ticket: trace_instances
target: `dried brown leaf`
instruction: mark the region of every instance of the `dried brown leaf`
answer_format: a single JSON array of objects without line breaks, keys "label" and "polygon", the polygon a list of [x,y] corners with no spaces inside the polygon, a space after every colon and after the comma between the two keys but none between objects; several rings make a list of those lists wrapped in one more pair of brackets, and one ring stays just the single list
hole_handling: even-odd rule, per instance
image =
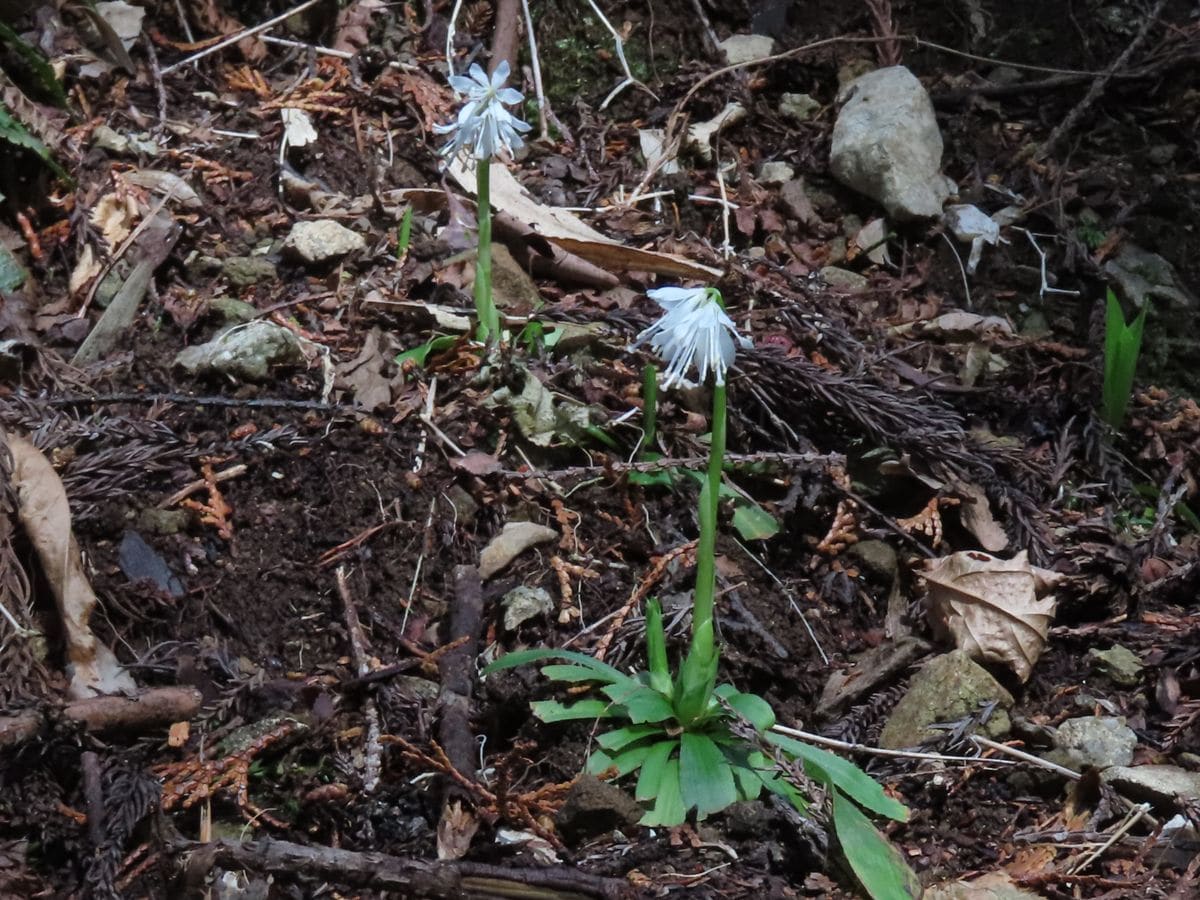
[{"label": "dried brown leaf", "polygon": [[935,632],[952,638],[957,647],[964,650],[977,660],[1000,663],[1010,667],[1024,683],[1029,677],[1034,665],[1041,654],[1057,607],[1053,596],[1043,596],[1060,575],[1030,565],[1025,550],[1006,561],[979,551],[967,551],[930,561],[923,576],[928,584],[930,622]]},{"label": "dried brown leaf", "polygon": [[18,496],[18,517],[41,565],[45,579],[54,597],[61,621],[66,652],[66,669],[71,680],[68,692],[72,699],[82,699],[96,695],[133,691],[134,681],[119,664],[111,650],[96,640],[89,623],[97,600],[84,571],[80,551],[72,532],[70,508],[62,483],[48,459],[27,439],[9,435],[8,440],[13,460],[13,481]]}]

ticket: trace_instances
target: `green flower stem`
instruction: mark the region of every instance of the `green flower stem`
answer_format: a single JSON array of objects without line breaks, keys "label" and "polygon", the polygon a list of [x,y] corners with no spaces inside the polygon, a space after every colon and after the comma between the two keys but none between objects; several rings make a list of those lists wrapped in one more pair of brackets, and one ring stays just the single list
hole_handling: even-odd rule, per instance
[{"label": "green flower stem", "polygon": [[642,441],[642,450],[653,450],[656,439],[657,417],[657,368],[652,362],[643,367],[643,421],[644,435]]},{"label": "green flower stem", "polygon": [[485,342],[493,337],[500,339],[500,324],[492,293],[491,221],[490,200],[490,160],[478,160],[476,164],[477,177],[478,247],[474,285],[474,296],[478,319],[477,338]]},{"label": "green flower stem", "polygon": [[724,385],[714,386],[710,449],[706,481],[701,493],[699,512],[700,528],[697,549],[697,578],[694,598],[692,651],[703,658],[714,654],[713,624],[715,589],[715,545],[721,483],[726,443],[726,389]]}]

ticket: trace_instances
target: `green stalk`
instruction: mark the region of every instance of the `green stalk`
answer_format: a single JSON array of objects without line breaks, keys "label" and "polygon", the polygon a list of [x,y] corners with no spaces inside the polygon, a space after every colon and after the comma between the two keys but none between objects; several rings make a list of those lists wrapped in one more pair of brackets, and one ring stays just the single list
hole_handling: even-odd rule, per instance
[{"label": "green stalk", "polygon": [[656,438],[657,418],[657,368],[652,362],[643,367],[643,425],[644,433],[642,441],[642,450],[653,450]]},{"label": "green stalk", "polygon": [[715,568],[715,544],[721,481],[726,438],[726,390],[724,386],[715,386],[714,391],[709,463],[705,482],[701,491],[699,509],[700,531],[697,548],[697,575],[692,616],[692,637],[691,644],[682,664],[676,685],[674,706],[677,720],[686,729],[696,726],[711,715],[710,703],[715,686],[719,658],[714,636]]},{"label": "green stalk", "polygon": [[726,442],[726,387],[718,384],[713,390],[713,414],[711,428],[710,453],[705,484],[701,492],[699,512],[700,530],[697,548],[697,579],[694,597],[692,651],[707,656],[713,652],[713,623],[715,588],[715,545],[720,493]]},{"label": "green stalk", "polygon": [[499,340],[500,334],[499,315],[492,296],[491,220],[490,203],[490,160],[476,160],[477,178],[478,246],[474,287],[474,295],[478,321],[477,336],[479,340],[485,342],[493,337]]}]

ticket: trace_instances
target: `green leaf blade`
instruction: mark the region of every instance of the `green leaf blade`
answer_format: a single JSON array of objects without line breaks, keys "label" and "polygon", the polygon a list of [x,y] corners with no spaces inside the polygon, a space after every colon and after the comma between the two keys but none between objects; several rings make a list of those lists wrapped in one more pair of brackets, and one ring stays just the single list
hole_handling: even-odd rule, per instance
[{"label": "green leaf blade", "polygon": [[684,811],[696,808],[699,819],[720,811],[737,801],[737,789],[729,762],[719,746],[707,735],[685,731],[680,738],[679,771]]},{"label": "green leaf blade", "polygon": [[899,852],[872,824],[853,802],[835,789],[832,793],[834,829],[845,857],[856,877],[873,900],[915,900],[923,894],[920,881],[904,861]]}]

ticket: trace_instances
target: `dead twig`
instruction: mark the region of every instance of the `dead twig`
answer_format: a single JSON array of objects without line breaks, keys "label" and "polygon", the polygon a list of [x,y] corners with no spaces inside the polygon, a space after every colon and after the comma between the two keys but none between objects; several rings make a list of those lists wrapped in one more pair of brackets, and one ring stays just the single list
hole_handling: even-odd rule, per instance
[{"label": "dead twig", "polygon": [[[360,679],[367,676],[371,669],[366,640],[348,582],[348,574],[345,566],[339,566],[336,572],[336,585],[343,608],[355,671]],[[364,717],[366,721],[366,740],[363,763],[363,789],[365,793],[372,793],[378,788],[382,766],[382,746],[380,741],[381,729],[378,708],[373,696],[368,695],[363,702]]]},{"label": "dead twig", "polygon": [[285,21],[289,18],[315,5],[321,0],[304,0],[304,2],[258,25],[244,29],[163,69],[160,75],[164,77],[181,68],[219,51],[248,37],[252,37]]},{"label": "dead twig", "polygon": [[414,860],[381,853],[352,851],[273,840],[244,842],[225,840],[203,843],[182,840],[171,842],[169,850],[182,856],[184,888],[206,886],[211,872],[216,866],[232,870],[246,869],[287,878],[305,878],[397,892],[401,896],[432,898],[438,900],[475,896],[545,898],[574,895],[602,900],[631,900],[636,894],[634,887],[624,880],[592,876],[573,866],[524,868],[464,862]]}]

